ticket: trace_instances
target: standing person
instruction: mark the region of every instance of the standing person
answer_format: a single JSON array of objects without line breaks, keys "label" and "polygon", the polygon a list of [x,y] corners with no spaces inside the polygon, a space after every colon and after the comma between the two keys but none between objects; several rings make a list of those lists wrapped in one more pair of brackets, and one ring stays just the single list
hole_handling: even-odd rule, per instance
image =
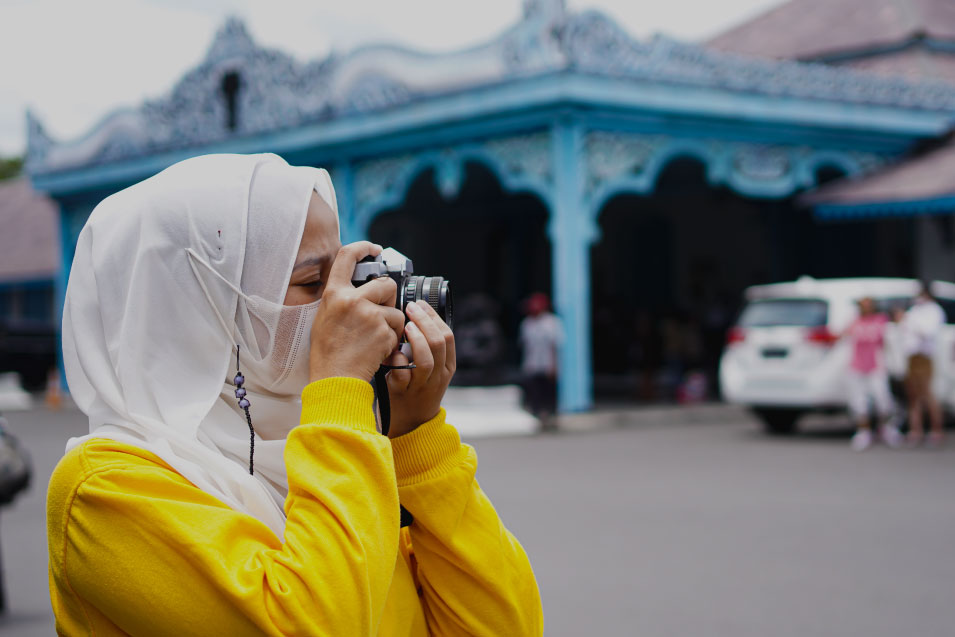
[{"label": "standing person", "polygon": [[[70,441],[50,480],[47,501],[50,590],[57,632],[63,635],[331,635],[344,637],[470,635],[542,635],[541,601],[528,558],[475,480],[475,450],[462,442],[439,405],[456,367],[452,332],[426,304],[408,304],[407,316],[395,308],[396,284],[383,277],[356,288],[350,281],[357,262],[382,248],[364,241],[341,247],[335,194],[327,171],[290,165],[275,155],[210,155],[186,160],[99,203],[79,236],[63,309],[63,356],[71,395],[89,419],[89,435]],[[416,367],[390,374],[391,428],[386,437],[377,431],[371,378],[385,359],[401,366],[403,357],[392,353],[403,333],[410,342]]]},{"label": "standing person", "polygon": [[905,384],[908,403],[908,413],[909,431],[907,440],[910,446],[916,446],[921,443],[924,435],[923,420],[923,411],[928,410],[931,430],[927,443],[931,446],[940,446],[944,439],[941,407],[933,392],[933,362],[937,346],[937,337],[946,320],[944,312],[932,295],[927,285],[923,283],[920,290],[911,307],[901,319],[902,338],[907,357],[907,369]]},{"label": "standing person", "polygon": [[879,431],[883,441],[891,447],[899,447],[902,438],[895,424],[888,422],[894,411],[894,404],[891,395],[888,375],[884,359],[885,330],[889,319],[883,314],[877,312],[873,298],[866,297],[859,301],[859,316],[847,329],[845,334],[851,340],[852,354],[848,376],[849,408],[857,426],[857,430],[851,441],[851,448],[857,451],[863,451],[871,446],[873,439],[870,417],[870,401],[874,403],[876,415],[881,423]]},{"label": "standing person", "polygon": [[523,353],[522,370],[525,380],[526,401],[531,412],[540,419],[542,431],[556,430],[557,383],[558,369],[558,349],[563,337],[562,329],[559,318],[548,310],[550,306],[548,297],[542,293],[534,293],[526,302],[526,318],[521,322],[519,338]]}]

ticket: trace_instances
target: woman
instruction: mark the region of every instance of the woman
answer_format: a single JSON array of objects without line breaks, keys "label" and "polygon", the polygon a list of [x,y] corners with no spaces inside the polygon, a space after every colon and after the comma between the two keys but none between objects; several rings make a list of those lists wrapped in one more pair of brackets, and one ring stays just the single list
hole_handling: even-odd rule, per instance
[{"label": "woman", "polygon": [[[95,209],[79,237],[64,306],[63,327],[64,362],[72,395],[89,418],[90,435],[71,441],[51,480],[47,504],[52,602],[60,635],[541,635],[541,603],[528,559],[475,482],[476,456],[446,421],[440,402],[455,368],[454,337],[433,311],[417,304],[408,308],[409,324],[395,306],[395,283],[385,277],[355,289],[349,281],[356,262],[382,249],[365,241],[340,248],[336,198],[326,171],[289,166],[277,156],[217,156],[189,159],[106,199]],[[392,425],[388,438],[377,433],[370,379],[404,333],[412,345],[416,369],[391,372]],[[413,514],[411,526],[400,528],[400,506]]]},{"label": "woman", "polygon": [[880,434],[884,442],[891,447],[898,447],[901,442],[901,435],[896,426],[890,420],[895,410],[889,385],[889,379],[883,356],[887,321],[887,316],[877,311],[873,298],[866,297],[859,300],[859,315],[846,331],[852,345],[852,355],[848,377],[848,396],[849,410],[857,425],[857,430],[851,440],[851,449],[862,452],[872,445],[873,437],[869,414],[871,400],[881,423]]}]

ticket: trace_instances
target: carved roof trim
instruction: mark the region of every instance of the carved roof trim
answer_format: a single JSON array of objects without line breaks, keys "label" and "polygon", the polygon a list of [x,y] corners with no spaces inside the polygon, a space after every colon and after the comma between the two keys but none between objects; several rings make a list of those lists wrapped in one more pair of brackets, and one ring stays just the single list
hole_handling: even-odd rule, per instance
[{"label": "carved roof trim", "polygon": [[[236,138],[281,131],[372,112],[381,112],[426,99],[563,71],[664,85],[706,88],[737,93],[955,113],[955,84],[915,82],[819,65],[758,59],[720,52],[658,36],[646,41],[636,40],[600,12],[566,13],[561,0],[528,0],[523,19],[490,42],[454,52],[433,55],[386,43],[361,47],[349,53],[303,63],[279,51],[257,46],[240,21],[232,18],[219,30],[200,64],[185,74],[167,95],[135,107],[115,110],[80,139],[62,143],[51,140],[36,117],[28,116],[27,170],[32,174],[46,174],[191,148],[200,148]],[[238,86],[231,103],[223,94],[223,80],[228,73],[238,73]],[[234,118],[235,128],[225,125]]]}]

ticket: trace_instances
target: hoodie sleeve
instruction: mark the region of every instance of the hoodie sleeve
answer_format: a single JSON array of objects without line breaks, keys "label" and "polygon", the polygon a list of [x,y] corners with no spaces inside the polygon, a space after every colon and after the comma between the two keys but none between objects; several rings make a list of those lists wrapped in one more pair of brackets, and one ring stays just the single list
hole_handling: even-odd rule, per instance
[{"label": "hoodie sleeve", "polygon": [[505,528],[493,506],[476,481],[477,458],[473,448],[462,443],[455,428],[445,422],[445,412],[443,408],[435,418],[392,442],[400,501],[415,517],[410,529],[411,547],[417,566],[417,575],[430,631],[433,637],[458,635],[531,637],[543,635],[543,614],[537,583],[527,556],[517,539]]},{"label": "hoodie sleeve", "polygon": [[71,492],[61,490],[64,478],[54,474],[48,508],[51,549],[51,583],[59,633],[68,634],[113,633],[96,627],[111,626],[133,635],[299,635],[376,636],[398,558],[399,504],[389,440],[376,433],[370,384],[355,379],[335,378],[312,383],[303,392],[302,424],[291,432],[284,451],[290,489],[285,505],[287,520],[283,542],[254,517],[234,510],[199,489],[151,455],[111,454],[142,461],[94,465],[82,459],[83,475]]}]

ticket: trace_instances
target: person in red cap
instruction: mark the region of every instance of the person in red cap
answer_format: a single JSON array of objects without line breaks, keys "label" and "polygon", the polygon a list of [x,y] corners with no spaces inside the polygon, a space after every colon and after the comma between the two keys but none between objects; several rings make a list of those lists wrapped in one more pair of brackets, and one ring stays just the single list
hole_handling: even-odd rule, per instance
[{"label": "person in red cap", "polygon": [[558,348],[564,336],[559,318],[550,311],[550,303],[546,294],[538,292],[530,296],[525,303],[526,318],[522,322],[520,328],[520,342],[523,354],[522,371],[525,377],[526,402],[530,411],[540,419],[542,431],[556,430],[556,411],[558,363]]}]

